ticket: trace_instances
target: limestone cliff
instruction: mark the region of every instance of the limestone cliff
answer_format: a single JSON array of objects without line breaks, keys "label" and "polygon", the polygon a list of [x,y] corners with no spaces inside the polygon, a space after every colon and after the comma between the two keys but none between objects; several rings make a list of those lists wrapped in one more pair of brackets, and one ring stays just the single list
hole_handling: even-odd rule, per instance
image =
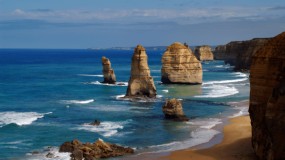
[{"label": "limestone cliff", "polygon": [[114,84],[116,81],[116,77],[114,71],[111,67],[111,63],[108,58],[107,58],[103,56],[102,59],[103,71],[104,81],[101,83],[105,83]]},{"label": "limestone cliff", "polygon": [[202,66],[199,60],[198,61],[191,49],[180,43],[176,42],[171,45],[167,47],[166,51],[164,53],[162,58],[161,81],[164,83],[173,83],[192,84],[201,84],[202,82]]},{"label": "limestone cliff", "polygon": [[258,51],[252,56],[252,64],[250,70],[250,105],[249,109],[252,127],[252,144],[255,152],[260,159],[274,160],[285,159],[285,31],[283,33],[271,39]]},{"label": "limestone cliff", "polygon": [[148,59],[145,48],[143,46],[139,45],[135,48],[132,58],[131,70],[131,74],[128,85],[126,96],[129,97],[147,97],[152,98],[156,97],[156,88],[154,84],[153,78],[150,75],[150,71],[148,65]]},{"label": "limestone cliff", "polygon": [[212,50],[210,46],[205,45],[203,46],[199,46],[195,47],[194,53],[198,60],[203,61],[210,61],[214,59],[214,54],[213,56]]},{"label": "limestone cliff", "polygon": [[262,46],[269,40],[266,38],[255,38],[255,39],[244,41],[234,41],[224,45],[217,46],[214,51],[214,59],[219,60],[224,60],[226,64],[231,64],[229,65],[235,66],[234,69],[236,71],[240,71],[247,70],[250,68],[251,60],[252,55]]}]

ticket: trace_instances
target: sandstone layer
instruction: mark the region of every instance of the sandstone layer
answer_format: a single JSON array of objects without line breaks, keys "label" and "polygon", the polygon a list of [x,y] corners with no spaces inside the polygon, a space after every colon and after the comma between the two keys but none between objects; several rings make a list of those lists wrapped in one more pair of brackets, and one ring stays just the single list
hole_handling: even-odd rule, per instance
[{"label": "sandstone layer", "polygon": [[139,45],[135,48],[132,58],[131,71],[131,75],[129,80],[128,85],[126,96],[127,97],[144,97],[155,98],[156,96],[156,88],[154,84],[153,78],[150,75],[150,70],[148,64],[148,59],[145,48],[143,46]]},{"label": "sandstone layer", "polygon": [[100,139],[99,138],[96,142],[92,143],[86,143],[84,144],[78,140],[74,140],[70,142],[66,142],[61,145],[59,151],[60,152],[69,152],[71,153],[70,157],[74,160],[92,160],[100,158],[105,158],[121,156],[127,154],[135,153],[133,149],[128,147],[127,148],[113,144],[107,143]]},{"label": "sandstone layer", "polygon": [[169,46],[168,46],[166,50],[163,55],[162,60],[161,79],[162,83],[172,83],[191,84],[201,84],[202,82],[202,66],[200,62],[195,56],[190,48],[187,46],[177,42],[176,42]]},{"label": "sandstone layer", "polygon": [[250,68],[250,105],[249,110],[252,127],[252,142],[253,148],[257,156],[261,159],[273,160],[285,159],[285,32],[271,39],[252,56],[252,64]]},{"label": "sandstone layer", "polygon": [[184,114],[182,105],[180,101],[176,99],[169,99],[171,100],[167,100],[162,108],[163,112],[165,116],[165,119],[168,119],[176,121],[187,121],[189,120]]},{"label": "sandstone layer", "polygon": [[209,61],[214,60],[214,56],[212,52],[212,50],[210,46],[205,45],[203,46],[199,46],[195,47],[194,53],[198,60],[203,61]]},{"label": "sandstone layer", "polygon": [[114,71],[111,67],[111,63],[109,59],[103,56],[102,59],[103,71],[104,81],[101,83],[104,83],[115,84],[116,80],[116,77]]},{"label": "sandstone layer", "polygon": [[244,41],[234,41],[224,45],[217,46],[214,51],[214,59],[219,60],[224,60],[226,64],[229,64],[233,66],[235,71],[242,71],[249,70],[251,62],[251,58],[253,54],[261,48],[269,39],[267,38],[255,38],[255,39]]}]

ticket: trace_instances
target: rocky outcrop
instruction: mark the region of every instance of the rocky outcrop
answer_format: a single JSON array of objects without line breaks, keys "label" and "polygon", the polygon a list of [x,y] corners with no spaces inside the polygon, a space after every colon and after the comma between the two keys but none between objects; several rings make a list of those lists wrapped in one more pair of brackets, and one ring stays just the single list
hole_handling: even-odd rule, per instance
[{"label": "rocky outcrop", "polygon": [[162,108],[163,112],[165,116],[165,119],[168,119],[176,121],[189,121],[189,120],[184,114],[181,102],[179,100],[175,99],[169,99],[171,100],[167,100]]},{"label": "rocky outcrop", "polygon": [[101,83],[104,83],[115,84],[116,80],[116,77],[114,71],[111,67],[111,63],[108,58],[107,58],[103,56],[102,59],[103,71],[104,81]]},{"label": "rocky outcrop", "polygon": [[202,66],[200,62],[195,56],[190,48],[187,47],[187,46],[177,42],[176,42],[171,45],[167,47],[167,49],[164,53],[162,59],[161,79],[162,83],[172,83],[191,84],[201,84],[202,82]]},{"label": "rocky outcrop", "polygon": [[198,60],[203,61],[209,61],[214,60],[214,56],[212,52],[212,50],[210,46],[205,45],[203,46],[199,46],[195,47],[194,53]]},{"label": "rocky outcrop", "polygon": [[139,45],[134,49],[134,53],[132,57],[131,71],[131,75],[129,80],[128,85],[126,96],[127,97],[142,97],[155,98],[156,96],[156,88],[154,84],[153,78],[150,75],[150,71],[148,65],[148,59],[145,48],[143,46]]},{"label": "rocky outcrop", "polygon": [[244,41],[234,41],[224,45],[217,46],[214,51],[214,59],[217,60],[224,60],[226,64],[229,64],[233,66],[235,71],[242,71],[249,70],[251,62],[251,58],[253,54],[261,48],[268,40],[268,38],[255,38],[255,39]]},{"label": "rocky outcrop", "polygon": [[285,32],[271,39],[252,56],[252,64],[250,68],[250,105],[249,110],[252,128],[252,142],[253,148],[257,156],[261,159],[274,160],[285,159]]},{"label": "rocky outcrop", "polygon": [[61,145],[59,151],[60,152],[70,152],[71,154],[71,159],[76,160],[83,160],[83,159],[87,160],[91,160],[101,158],[105,158],[121,156],[126,154],[130,154],[135,152],[132,148],[125,148],[121,146],[114,144],[107,143],[100,139],[99,138],[96,142],[92,143],[86,143],[84,144],[78,140],[74,140],[70,142],[66,142]]}]

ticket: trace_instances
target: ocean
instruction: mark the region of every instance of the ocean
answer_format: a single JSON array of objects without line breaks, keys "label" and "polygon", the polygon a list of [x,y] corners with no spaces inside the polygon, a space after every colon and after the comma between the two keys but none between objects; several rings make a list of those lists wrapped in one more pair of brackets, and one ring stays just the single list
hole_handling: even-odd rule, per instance
[{"label": "ocean", "polygon": [[[105,141],[135,148],[135,154],[154,153],[177,150],[194,146],[207,142],[216,135],[222,133],[214,127],[222,123],[224,119],[247,113],[247,108],[240,108],[228,104],[228,102],[237,102],[249,99],[249,85],[248,74],[239,72],[233,72],[233,67],[225,64],[221,61],[212,61],[202,62],[203,70],[203,85],[195,85],[161,84],[160,77],[161,59],[164,49],[147,49],[149,67],[157,89],[158,98],[152,102],[137,101],[133,102],[120,98],[125,95],[130,74],[131,60],[133,49],[125,49],[0,49],[0,159],[11,160],[27,159],[32,160],[50,159],[45,157],[48,152],[52,152],[58,160],[69,159],[69,153],[58,153],[58,148],[63,142],[78,139],[83,142],[93,142],[100,138]],[[163,104],[167,98],[177,98],[181,100],[185,114],[190,118],[190,122],[176,122],[165,120],[162,111]],[[100,84],[103,80],[101,59],[102,55],[109,58],[116,75],[117,81],[125,85],[114,85]],[[100,120],[101,124],[97,127],[87,124],[95,120]]]}]

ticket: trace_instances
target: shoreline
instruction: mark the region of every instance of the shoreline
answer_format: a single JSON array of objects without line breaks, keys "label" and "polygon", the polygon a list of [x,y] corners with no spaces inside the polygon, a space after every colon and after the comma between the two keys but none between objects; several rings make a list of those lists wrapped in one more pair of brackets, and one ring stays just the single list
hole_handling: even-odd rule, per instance
[{"label": "shoreline", "polygon": [[242,116],[230,118],[230,123],[225,126],[223,131],[224,135],[222,142],[215,145],[209,148],[201,149],[188,149],[177,151],[172,152],[168,155],[157,159],[172,160],[178,159],[181,160],[191,159],[200,160],[217,160],[222,159],[233,160],[237,160],[241,159],[246,160],[255,160],[256,158],[253,151],[251,144],[251,130],[250,119],[248,115],[246,116]]}]

